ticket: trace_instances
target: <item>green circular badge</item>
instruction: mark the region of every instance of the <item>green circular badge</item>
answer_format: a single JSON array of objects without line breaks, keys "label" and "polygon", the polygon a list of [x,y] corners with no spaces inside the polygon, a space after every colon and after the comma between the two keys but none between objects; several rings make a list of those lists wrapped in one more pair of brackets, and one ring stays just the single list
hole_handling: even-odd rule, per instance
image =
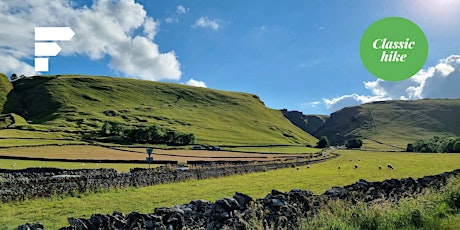
[{"label": "green circular badge", "polygon": [[428,53],[428,44],[425,36],[423,32],[416,24],[409,20],[398,17],[388,17],[375,22],[366,30],[361,39],[360,46],[360,55],[363,63],[367,70],[377,77],[389,81],[399,81],[409,78],[417,73],[424,66]]}]

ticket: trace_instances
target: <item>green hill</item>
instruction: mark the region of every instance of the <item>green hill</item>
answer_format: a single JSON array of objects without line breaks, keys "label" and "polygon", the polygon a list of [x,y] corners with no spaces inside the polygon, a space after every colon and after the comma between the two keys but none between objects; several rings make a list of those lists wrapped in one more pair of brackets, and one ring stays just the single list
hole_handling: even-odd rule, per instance
[{"label": "green hill", "polygon": [[7,76],[1,73],[0,74],[0,114],[2,113],[4,105],[7,99],[7,96],[12,88],[12,85],[8,79]]},{"label": "green hill", "polygon": [[460,99],[423,99],[425,100],[405,101],[389,101],[369,103],[358,106],[344,108],[332,114],[330,118],[319,128],[315,134],[316,137],[323,136],[327,136],[331,143],[343,142],[345,138],[357,136],[377,141],[377,142],[406,148],[407,143],[419,139],[425,139],[435,135],[442,136],[460,136]]},{"label": "green hill", "polygon": [[6,104],[4,113],[16,113],[23,117],[31,124],[38,129],[44,129],[74,131],[90,131],[99,130],[105,121],[115,121],[130,126],[145,126],[156,125],[186,133],[194,133],[198,143],[209,144],[236,145],[314,144],[317,140],[289,122],[280,111],[267,108],[257,95],[243,93],[227,92],[183,85],[121,78],[82,76],[71,75],[67,76],[38,76],[22,79],[14,82],[14,88]]},{"label": "green hill", "polygon": [[306,132],[311,134],[315,133],[317,129],[321,127],[326,121],[329,117],[328,115],[305,115],[301,112],[297,111],[289,111],[283,108],[282,112],[285,117],[290,120],[293,124],[297,126]]}]

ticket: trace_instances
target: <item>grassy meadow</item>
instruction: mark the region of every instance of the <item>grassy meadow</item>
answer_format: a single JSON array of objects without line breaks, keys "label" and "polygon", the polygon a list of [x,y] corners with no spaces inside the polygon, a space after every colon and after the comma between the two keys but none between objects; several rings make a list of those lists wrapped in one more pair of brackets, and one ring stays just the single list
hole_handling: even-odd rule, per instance
[{"label": "grassy meadow", "polygon": [[[27,200],[28,201],[7,203],[0,206],[0,225],[7,229],[11,229],[22,223],[39,221],[45,224],[47,228],[54,229],[66,225],[66,217],[88,217],[94,213],[112,213],[115,209],[126,213],[131,211],[152,212],[155,207],[164,206],[168,207],[177,204],[187,203],[192,200],[203,199],[214,201],[219,198],[230,197],[237,191],[245,193],[255,198],[263,197],[273,189],[288,191],[294,188],[308,189],[319,195],[332,186],[341,186],[353,183],[360,179],[365,179],[371,181],[379,181],[384,179],[410,177],[417,178],[427,175],[440,173],[458,168],[460,164],[460,154],[429,154],[373,152],[339,150],[340,157],[308,167],[282,169],[258,173],[203,180],[193,180],[179,183],[158,185],[149,187],[121,189],[95,193],[81,194],[80,197],[60,196],[47,199]],[[378,170],[379,165],[385,166],[390,163],[394,166],[394,170],[385,168]],[[359,165],[358,169],[353,169],[355,164]]]}]

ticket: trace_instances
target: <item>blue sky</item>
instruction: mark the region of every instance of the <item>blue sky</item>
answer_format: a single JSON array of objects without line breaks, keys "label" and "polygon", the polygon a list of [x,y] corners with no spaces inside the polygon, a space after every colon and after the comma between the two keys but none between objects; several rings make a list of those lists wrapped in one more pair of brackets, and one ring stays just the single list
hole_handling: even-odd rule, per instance
[{"label": "blue sky", "polygon": [[[311,114],[328,114],[343,107],[376,100],[395,99],[416,99],[430,97],[460,97],[460,91],[454,85],[460,83],[460,41],[460,2],[451,0],[429,1],[418,0],[360,1],[308,1],[302,0],[280,1],[262,1],[162,0],[72,1],[58,0],[52,5],[44,0],[17,3],[13,0],[0,3],[0,16],[7,19],[0,23],[1,29],[13,24],[12,31],[0,32],[0,52],[3,56],[1,71],[6,73],[19,72],[30,73],[33,65],[33,26],[70,26],[76,33],[73,40],[59,43],[63,50],[61,54],[50,59],[50,71],[42,74],[63,74],[70,73],[127,77],[204,86],[215,89],[230,91],[247,92],[259,95],[268,107],[279,109],[285,108]],[[423,71],[413,78],[402,82],[391,83],[378,80],[365,69],[361,62],[359,54],[359,42],[365,30],[375,21],[390,16],[404,17],[416,23],[426,34],[430,51]],[[13,32],[19,36],[13,39],[3,36]],[[54,19],[50,19],[47,15],[54,15]],[[22,46],[20,40],[28,44]]]}]

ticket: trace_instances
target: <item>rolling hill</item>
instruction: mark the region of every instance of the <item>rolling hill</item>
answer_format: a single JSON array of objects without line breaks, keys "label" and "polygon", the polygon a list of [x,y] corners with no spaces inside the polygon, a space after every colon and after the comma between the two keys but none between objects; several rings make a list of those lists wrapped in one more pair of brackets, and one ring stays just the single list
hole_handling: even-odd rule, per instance
[{"label": "rolling hill", "polygon": [[316,137],[327,136],[331,143],[341,143],[348,137],[352,137],[356,136],[386,144],[405,148],[408,143],[418,139],[426,139],[435,135],[442,136],[460,136],[460,99],[422,99],[424,100],[390,101],[375,102],[352,107],[347,107],[331,114],[330,118],[314,133]]},{"label": "rolling hill", "polygon": [[25,118],[32,128],[42,130],[56,130],[89,132],[99,130],[105,121],[115,121],[130,126],[145,126],[156,125],[186,133],[194,133],[198,143],[205,144],[236,145],[248,145],[315,144],[317,139],[292,124],[280,111],[267,108],[258,96],[245,93],[228,92],[176,84],[119,78],[72,75],[60,76],[34,76],[15,81],[3,108],[3,113],[15,113]]}]

